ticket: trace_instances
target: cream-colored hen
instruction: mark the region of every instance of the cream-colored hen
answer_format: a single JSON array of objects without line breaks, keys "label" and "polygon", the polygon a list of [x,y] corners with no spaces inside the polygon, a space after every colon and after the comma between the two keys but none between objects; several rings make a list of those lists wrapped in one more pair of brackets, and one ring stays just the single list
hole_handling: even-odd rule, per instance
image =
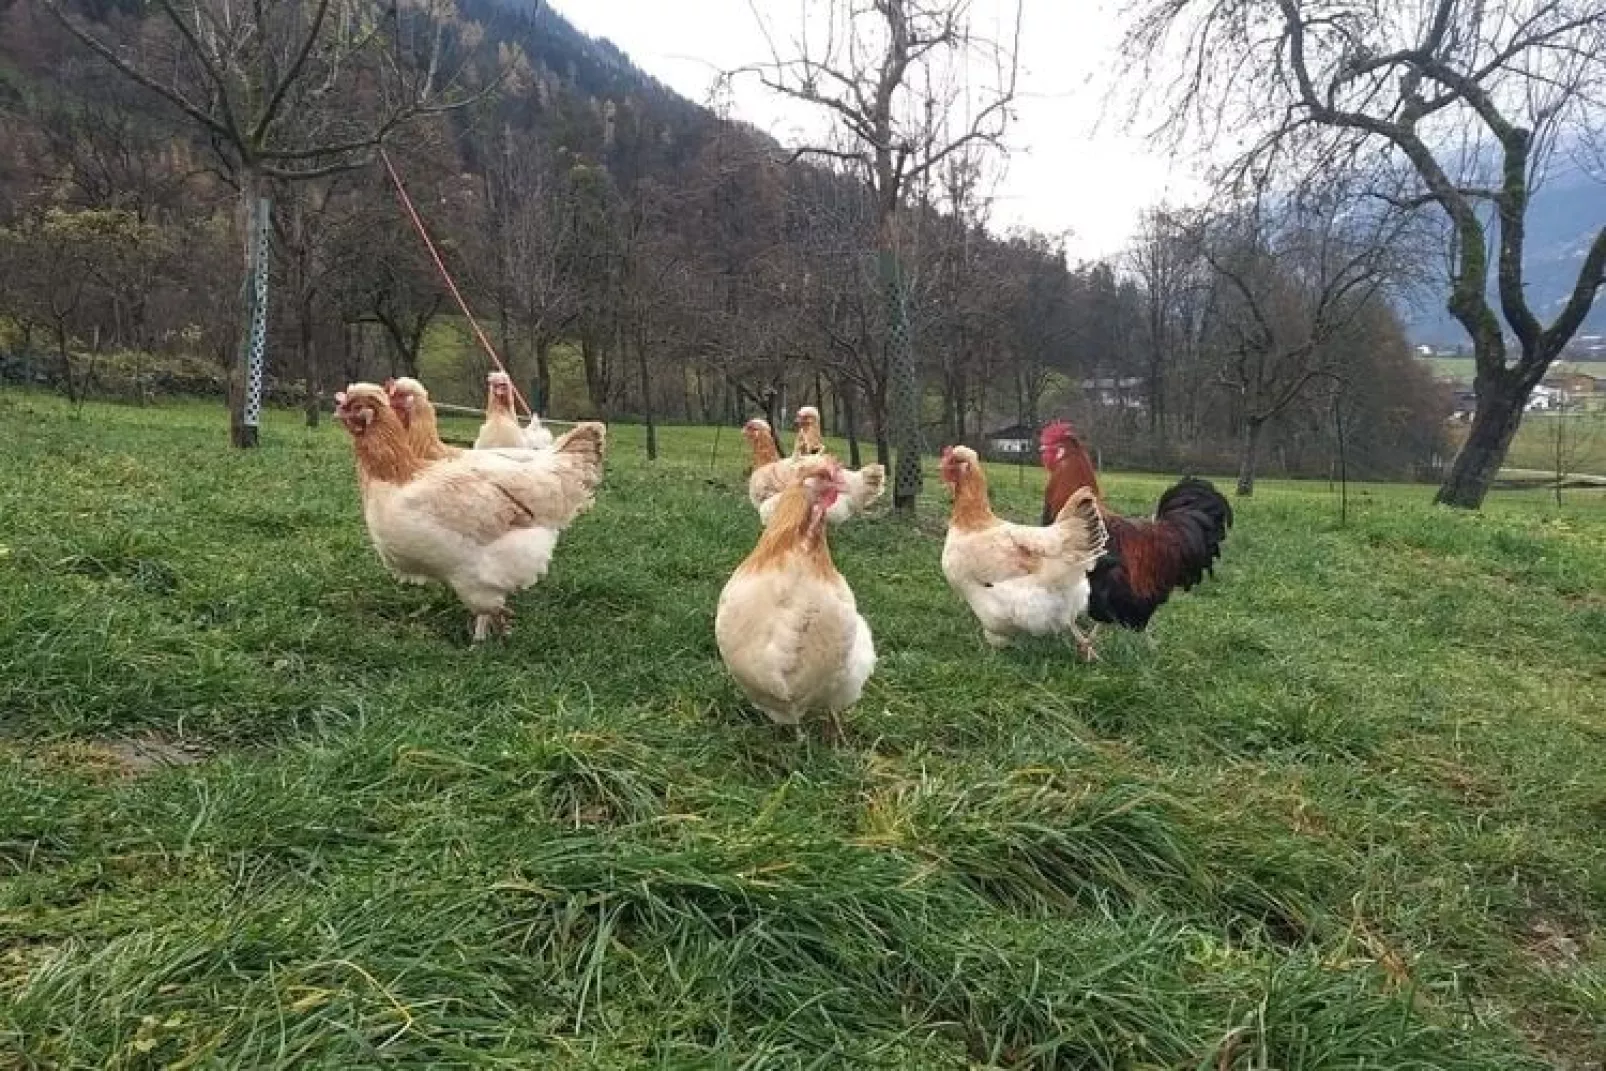
[{"label": "cream-colored hen", "polygon": [[1091,488],[1084,488],[1069,498],[1052,524],[1040,527],[1005,522],[992,513],[984,474],[975,451],[961,445],[944,451],[940,473],[955,497],[941,561],[945,577],[978,617],[989,645],[1006,646],[1018,635],[1044,636],[1070,631],[1085,659],[1091,657],[1091,645],[1075,624],[1085,610],[1090,593],[1088,574],[1103,552],[1107,537]]},{"label": "cream-colored hen", "polygon": [[[749,497],[765,527],[769,524],[779,502],[780,493],[796,478],[798,467],[809,455],[797,454],[790,458],[780,458],[768,421],[755,417],[744,424],[743,433],[752,451],[752,470],[749,480]],[[842,469],[840,474],[845,490],[828,510],[827,520],[835,525],[862,513],[884,494],[885,470],[880,464],[870,464],[856,471]]]},{"label": "cream-colored hen", "polygon": [[856,703],[877,661],[870,630],[856,608],[855,596],[834,565],[827,542],[826,512],[845,489],[839,464],[824,458],[801,460],[796,480],[781,491],[775,514],[755,548],[730,579],[719,598],[715,624],[716,640],[724,663],[750,701],[777,723],[796,726],[808,713],[825,713],[840,734],[836,716]]},{"label": "cream-colored hen", "polygon": [[520,427],[515,409],[512,380],[505,372],[496,371],[488,374],[486,416],[474,445],[476,450],[507,448],[544,449],[551,447],[554,441],[551,431],[542,425],[538,415],[532,413],[527,427]]},{"label": "cream-colored hen", "polygon": [[338,395],[336,415],[351,434],[356,454],[364,517],[370,538],[382,561],[401,579],[416,583],[444,582],[472,612],[474,640],[482,640],[494,629],[507,632],[511,616],[506,597],[539,581],[546,573],[560,532],[592,504],[594,490],[602,476],[606,429],[599,423],[581,423],[538,457],[509,457],[494,451],[466,451],[454,457],[432,460],[418,456],[382,387],[359,383]]},{"label": "cream-colored hen", "polygon": [[463,453],[463,449],[443,443],[439,435],[436,411],[427,390],[419,380],[411,377],[402,377],[386,381],[385,386],[390,406],[396,411],[406,431],[408,444],[415,456],[427,460],[435,460],[456,457]]}]

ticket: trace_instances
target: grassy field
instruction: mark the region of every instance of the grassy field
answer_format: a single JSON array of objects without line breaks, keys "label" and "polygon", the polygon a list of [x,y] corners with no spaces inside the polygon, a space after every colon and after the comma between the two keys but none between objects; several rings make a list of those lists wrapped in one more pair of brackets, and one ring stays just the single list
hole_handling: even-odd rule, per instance
[{"label": "grassy field", "polygon": [[[1606,500],[1579,492],[1558,512],[1542,496],[1500,496],[1479,516],[1432,509],[1427,488],[1360,488],[1343,529],[1327,486],[1268,482],[1240,511],[1218,578],[1161,611],[1154,638],[1106,637],[1102,662],[1086,667],[1055,643],[994,654],[939,574],[940,490],[931,486],[919,529],[871,517],[834,534],[835,554],[875,632],[882,660],[840,746],[774,729],[739,702],[712,645],[713,600],[756,535],[734,432],[691,431],[665,430],[666,459],[646,465],[637,428],[619,427],[599,505],[565,535],[549,580],[519,598],[514,636],[476,651],[466,645],[466,616],[446,593],[395,585],[366,545],[344,436],[273,414],[258,453],[227,453],[221,409],[88,407],[81,421],[53,398],[0,393],[0,1039],[0,1067],[1033,1068],[1600,1068],[1606,1047]],[[1001,511],[1034,516],[1038,475],[996,475]],[[1147,510],[1162,479],[1112,477],[1114,505]]]},{"label": "grassy field", "polygon": [[[1558,431],[1562,437],[1563,468],[1570,473],[1579,474],[1606,475],[1606,411],[1561,414],[1531,413],[1525,416],[1506,460],[1507,467],[1551,472],[1555,471]],[[1468,425],[1454,425],[1451,436],[1459,443],[1468,431]]]},{"label": "grassy field", "polygon": [[[1475,361],[1470,355],[1465,357],[1436,357],[1428,358],[1439,377],[1470,385],[1475,371]],[[1566,361],[1557,365],[1555,370],[1587,374],[1598,378],[1606,378],[1606,362],[1596,361]]]}]

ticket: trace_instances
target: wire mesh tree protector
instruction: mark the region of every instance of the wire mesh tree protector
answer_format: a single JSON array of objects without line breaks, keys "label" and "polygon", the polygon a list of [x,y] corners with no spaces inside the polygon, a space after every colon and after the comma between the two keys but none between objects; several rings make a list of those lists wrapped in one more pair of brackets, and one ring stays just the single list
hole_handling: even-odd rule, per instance
[{"label": "wire mesh tree protector", "polygon": [[894,505],[899,511],[912,510],[922,485],[919,432],[919,393],[910,328],[907,288],[901,265],[895,251],[883,250],[879,257],[887,311],[887,351],[892,445],[895,451]]},{"label": "wire mesh tree protector", "polygon": [[250,276],[247,282],[248,292],[249,340],[243,413],[243,423],[253,438],[260,423],[264,378],[269,278],[269,244],[271,233],[271,204],[268,198],[258,198],[254,204],[251,225],[252,254]]}]

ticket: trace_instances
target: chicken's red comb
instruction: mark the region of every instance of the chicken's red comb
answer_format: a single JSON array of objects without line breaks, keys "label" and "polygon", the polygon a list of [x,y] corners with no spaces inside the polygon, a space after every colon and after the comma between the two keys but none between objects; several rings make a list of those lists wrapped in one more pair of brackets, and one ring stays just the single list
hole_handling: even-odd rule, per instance
[{"label": "chicken's red comb", "polygon": [[1042,429],[1039,439],[1041,446],[1050,446],[1075,437],[1075,431],[1071,424],[1062,420],[1057,420],[1050,423]]}]

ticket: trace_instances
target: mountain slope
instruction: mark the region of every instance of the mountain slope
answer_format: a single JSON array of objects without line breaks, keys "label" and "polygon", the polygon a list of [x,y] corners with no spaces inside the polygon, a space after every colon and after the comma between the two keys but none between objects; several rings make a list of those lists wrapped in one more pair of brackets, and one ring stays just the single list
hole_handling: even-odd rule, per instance
[{"label": "mountain slope", "polygon": [[[1526,284],[1535,313],[1547,324],[1561,311],[1571,293],[1593,235],[1606,223],[1606,187],[1576,173],[1553,180],[1535,189],[1527,218]],[[1468,342],[1462,327],[1443,309],[1443,293],[1431,293],[1407,320],[1412,342],[1422,344],[1459,345]],[[1597,300],[1579,334],[1606,334],[1606,301]],[[1489,290],[1491,301],[1497,301],[1495,280],[1492,270]],[[1490,240],[1492,248],[1498,240],[1497,232],[1491,227]]]}]

